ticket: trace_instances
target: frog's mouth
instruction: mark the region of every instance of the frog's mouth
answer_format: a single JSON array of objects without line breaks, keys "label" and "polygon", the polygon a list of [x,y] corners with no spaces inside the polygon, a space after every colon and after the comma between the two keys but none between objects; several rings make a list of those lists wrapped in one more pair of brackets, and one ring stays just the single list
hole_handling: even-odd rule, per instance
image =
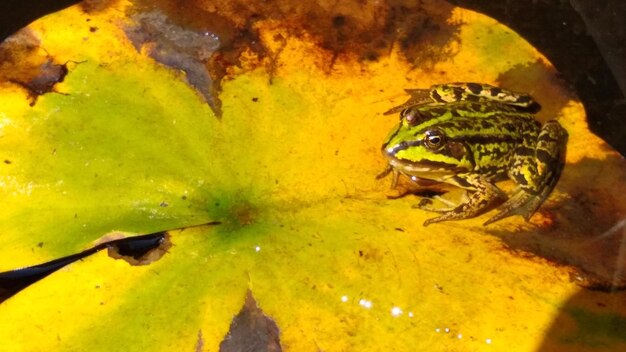
[{"label": "frog's mouth", "polygon": [[469,171],[464,168],[454,164],[449,164],[444,162],[428,160],[420,160],[416,161],[401,159],[394,156],[386,155],[386,156],[391,167],[399,172],[408,176],[415,176],[419,178],[434,180],[440,180],[449,176]]}]

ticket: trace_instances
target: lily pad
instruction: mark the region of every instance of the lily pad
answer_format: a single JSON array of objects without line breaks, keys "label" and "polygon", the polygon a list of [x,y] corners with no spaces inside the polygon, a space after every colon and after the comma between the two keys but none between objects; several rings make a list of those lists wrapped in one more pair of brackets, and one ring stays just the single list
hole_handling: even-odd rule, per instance
[{"label": "lily pad", "polygon": [[[626,204],[620,197],[626,178],[626,164],[620,156],[588,131],[582,106],[562,84],[548,61],[515,33],[487,17],[435,1],[403,6],[431,20],[421,38],[413,32],[370,46],[349,45],[359,38],[358,25],[376,20],[377,7],[353,13],[320,3],[313,17],[338,31],[354,28],[344,41],[333,42],[302,23],[305,13],[286,8],[278,15],[262,7],[252,21],[238,21],[232,4],[221,9],[195,2],[194,14],[174,16],[163,8],[115,1],[94,9],[73,7],[36,21],[2,46],[16,58],[0,66],[4,73],[24,67],[24,77],[39,77],[35,68],[59,64],[68,70],[33,100],[33,92],[20,81],[8,79],[0,83],[0,262],[0,271],[36,264],[79,252],[113,238],[166,231],[172,246],[157,260],[140,267],[99,252],[53,273],[2,303],[0,338],[7,350],[219,350],[226,338],[259,332],[235,333],[233,326],[253,315],[271,332],[264,336],[266,350],[482,350],[534,350],[542,344],[557,349],[615,350],[626,347],[619,326],[625,320],[624,289],[623,229]],[[475,219],[421,226],[432,215],[412,208],[419,197],[387,198],[388,182],[375,177],[386,166],[378,148],[397,120],[381,114],[406,99],[404,90],[450,81],[478,81],[530,93],[542,106],[538,120],[558,119],[570,134],[566,168],[554,192],[530,222],[511,217],[486,227],[481,225],[490,214]],[[198,34],[200,18],[216,18],[250,34],[248,42],[229,41],[234,52],[222,46],[204,58],[172,36],[166,45],[150,37],[139,42],[130,34],[143,18],[141,12],[162,11],[161,26],[186,28]],[[388,22],[397,8],[383,3]],[[199,88],[198,76],[211,78],[211,83]],[[219,58],[234,58],[215,71]],[[183,50],[187,56],[164,60]],[[201,76],[202,64],[210,74]]]}]

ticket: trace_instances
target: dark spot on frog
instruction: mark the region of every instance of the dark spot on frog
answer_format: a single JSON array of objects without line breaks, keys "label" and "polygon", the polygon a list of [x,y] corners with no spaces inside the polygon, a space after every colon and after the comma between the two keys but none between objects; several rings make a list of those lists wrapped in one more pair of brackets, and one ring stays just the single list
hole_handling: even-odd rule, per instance
[{"label": "dark spot on frog", "polygon": [[187,200],[187,196],[184,195],[180,198],[183,200]]},{"label": "dark spot on frog", "polygon": [[480,121],[480,125],[482,129],[489,129],[495,126],[494,125],[494,124],[485,119],[481,119]]},{"label": "dark spot on frog", "polygon": [[258,102],[259,98],[257,97],[253,97],[252,100],[254,102]]},{"label": "dark spot on frog", "polygon": [[[430,114],[430,117],[437,117],[445,114],[450,110],[446,108],[442,108],[436,107],[438,108],[431,108],[427,110],[429,116]],[[418,120],[421,122],[427,120],[424,118]],[[422,115],[427,115],[425,114],[419,111],[419,114]],[[417,110],[411,110],[414,111],[418,112]]]},{"label": "dark spot on frog", "polygon": [[542,149],[537,149],[535,152],[536,158],[540,161],[545,164],[549,164],[555,162],[555,157],[548,152]]},{"label": "dark spot on frog", "polygon": [[394,228],[395,231],[401,232],[405,232],[405,230],[399,227]]},{"label": "dark spot on frog", "polygon": [[12,162],[10,160],[6,159],[4,161],[5,164],[11,164]]},{"label": "dark spot on frog", "polygon": [[96,33],[94,32],[98,31],[98,27],[92,26],[93,27],[89,27],[89,31],[93,33]]},{"label": "dark spot on frog", "polygon": [[[465,100],[472,102],[478,102],[480,99],[480,97],[475,95],[467,95],[465,98]],[[481,110],[476,110],[479,111]]]},{"label": "dark spot on frog", "polygon": [[[458,87],[452,87],[453,94],[456,101],[459,101],[463,99],[463,94],[464,92],[462,88]],[[466,99],[466,100],[470,100],[471,101],[470,99]]]},{"label": "dark spot on frog", "polygon": [[169,204],[166,202],[164,201],[160,203],[160,207],[167,207]]},{"label": "dark spot on frog", "polygon": [[42,248],[44,244],[43,242],[40,242],[36,245],[40,248]]},{"label": "dark spot on frog", "polygon": [[432,91],[431,93],[431,97],[437,102],[444,102],[441,97],[439,93],[436,91]]},{"label": "dark spot on frog", "polygon": [[494,87],[490,89],[490,94],[492,97],[496,97],[497,95],[501,93],[501,89],[497,87]]},{"label": "dark spot on frog", "polygon": [[478,103],[478,97],[475,97],[475,96],[471,99],[469,99],[469,97],[473,97],[471,96],[470,95],[467,100],[473,102],[472,104],[469,104],[469,108],[472,110],[477,111],[483,111],[484,105]]},{"label": "dark spot on frog", "polygon": [[475,83],[467,83],[467,87],[471,93],[476,94],[478,94],[482,92],[482,85]]},{"label": "dark spot on frog", "polygon": [[468,153],[463,143],[451,141],[446,144],[446,154],[451,156],[456,159],[459,160]]},{"label": "dark spot on frog", "polygon": [[511,123],[507,122],[502,124],[501,123],[501,127],[506,130],[509,131],[513,132],[517,129],[515,125]]},{"label": "dark spot on frog", "polygon": [[460,186],[466,188],[472,187],[472,185],[465,179],[457,176],[453,176],[454,181]]}]

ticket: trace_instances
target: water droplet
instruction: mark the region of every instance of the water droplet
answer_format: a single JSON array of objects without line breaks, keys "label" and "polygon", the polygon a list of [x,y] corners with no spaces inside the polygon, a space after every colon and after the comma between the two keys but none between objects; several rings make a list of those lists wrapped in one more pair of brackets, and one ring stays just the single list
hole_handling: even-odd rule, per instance
[{"label": "water droplet", "polygon": [[391,315],[395,317],[402,315],[402,309],[398,307],[393,307],[391,310]]}]

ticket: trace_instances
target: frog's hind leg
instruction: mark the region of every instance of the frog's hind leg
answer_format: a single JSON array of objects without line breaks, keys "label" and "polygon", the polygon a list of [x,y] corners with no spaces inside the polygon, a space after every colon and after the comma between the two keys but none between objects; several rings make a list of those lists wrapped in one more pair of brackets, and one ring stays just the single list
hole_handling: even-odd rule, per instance
[{"label": "frog's hind leg", "polygon": [[455,82],[431,86],[431,96],[434,102],[446,103],[458,101],[465,101],[484,102],[488,101],[500,103],[513,106],[520,108],[529,108],[538,105],[529,94],[515,92],[502,88],[483,83],[463,82]]},{"label": "frog's hind leg", "polygon": [[568,135],[565,129],[556,121],[552,120],[547,122],[542,129],[537,139],[534,158],[535,163],[530,163],[517,174],[514,178],[519,185],[508,200],[500,208],[497,214],[483,224],[486,225],[507,217],[515,215],[522,215],[527,222],[532,215],[541,205],[553,190],[560,177],[565,161],[566,144]]}]

